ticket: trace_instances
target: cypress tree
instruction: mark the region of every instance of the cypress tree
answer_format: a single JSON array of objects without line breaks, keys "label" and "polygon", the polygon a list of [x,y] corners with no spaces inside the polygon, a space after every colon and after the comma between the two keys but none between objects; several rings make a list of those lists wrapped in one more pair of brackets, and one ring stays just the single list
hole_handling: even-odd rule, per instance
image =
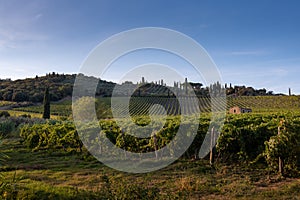
[{"label": "cypress tree", "polygon": [[43,105],[44,105],[43,116],[44,119],[50,119],[50,99],[49,88],[48,86],[45,90],[44,94],[44,98]]}]

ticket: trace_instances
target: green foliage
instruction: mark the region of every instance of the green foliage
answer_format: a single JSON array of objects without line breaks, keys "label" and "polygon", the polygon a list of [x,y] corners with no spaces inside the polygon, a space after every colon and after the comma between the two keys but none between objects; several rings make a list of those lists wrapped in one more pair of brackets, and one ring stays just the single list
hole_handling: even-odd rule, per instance
[{"label": "green foliage", "polygon": [[265,150],[264,154],[270,169],[274,171],[278,171],[279,167],[279,156],[283,162],[283,175],[293,175],[297,174],[300,167],[299,163],[300,147],[300,121],[296,119],[289,119],[279,125],[279,134],[272,136],[269,140],[265,142]]},{"label": "green foliage", "polygon": [[[7,101],[0,101],[0,107],[7,106],[11,106],[17,104],[16,102]],[[1,91],[0,93],[1,95]],[[1,100],[1,96],[0,99]]]},{"label": "green foliage", "polygon": [[[278,180],[276,175],[266,173],[265,166],[260,164],[251,167],[233,162],[228,165],[221,163],[217,163],[215,168],[211,168],[207,160],[200,160],[180,159],[169,166],[158,171],[142,174],[130,174],[117,171],[106,166],[90,156],[86,159],[85,154],[71,154],[67,152],[49,150],[47,151],[31,152],[27,150],[19,142],[18,138],[12,138],[5,141],[0,147],[1,151],[5,151],[11,158],[4,161],[4,165],[1,169],[5,180],[12,186],[0,193],[0,198],[15,199],[118,199],[134,197],[137,199],[199,199],[203,198],[232,199],[294,199],[300,195],[299,177],[297,178],[282,179]],[[15,167],[18,169],[16,176],[16,184],[12,181]]]},{"label": "green foliage", "polygon": [[[56,115],[64,117],[68,117],[72,114],[72,110],[71,101],[70,101],[66,100],[68,101],[58,102],[51,102],[50,107],[51,115]],[[13,110],[32,113],[37,113],[42,114],[43,112],[43,105],[34,105],[36,106],[32,106],[15,108]]]},{"label": "green foliage", "polygon": [[9,137],[14,137],[18,132],[19,127],[25,124],[26,124],[29,126],[36,123],[44,123],[44,121],[43,119],[31,118],[26,115],[26,116],[13,117],[1,118],[0,119],[0,136]]},{"label": "green foliage", "polygon": [[13,94],[11,90],[7,90],[3,91],[3,92],[1,100],[2,99],[5,101],[11,101],[12,99]]},{"label": "green foliage", "polygon": [[[45,76],[37,76],[34,78],[26,78],[26,79],[11,81],[13,80],[0,80],[0,100],[11,101],[21,101],[42,102],[43,100],[45,85],[49,86],[51,93],[51,101],[56,101],[72,96],[73,86],[76,76],[76,74],[69,75],[53,73],[50,73]],[[115,84],[110,82],[107,82],[103,80],[97,79],[99,83],[96,93],[98,95],[102,95],[109,96]],[[92,77],[88,77],[86,78],[95,79]]]},{"label": "green foliage", "polygon": [[23,114],[18,117],[28,118],[31,118],[31,115],[29,114]]},{"label": "green foliage", "polygon": [[[16,172],[14,175],[12,179],[8,179],[1,171],[0,173],[0,199],[4,198],[5,199],[15,199],[16,194],[15,185],[17,181],[16,176]],[[9,157],[1,152],[0,153],[0,167],[2,167],[2,166],[8,158]],[[0,137],[0,146],[2,141],[1,142],[2,137],[1,139]]]},{"label": "green foliage", "polygon": [[282,112],[292,112],[299,111],[300,96],[240,96],[238,97],[227,97],[227,107],[228,109],[234,106],[238,106],[244,108],[251,108],[254,113],[263,113],[270,114],[271,112],[275,113]]},{"label": "green foliage", "polygon": [[[286,114],[272,115],[231,115],[227,118],[217,144],[218,157],[223,161],[228,162],[246,162],[255,161],[264,156],[269,167],[273,171],[278,171],[279,156],[283,162],[284,175],[294,175],[299,173],[300,137],[300,119],[299,115],[284,113]],[[283,117],[285,118],[285,123],[279,124]],[[280,128],[280,133],[278,136],[278,125]]]},{"label": "green foliage", "polygon": [[53,122],[49,121],[48,123],[42,124],[35,124],[31,125],[27,124],[21,127],[20,131],[20,135],[23,139],[23,143],[29,148],[30,148],[34,151],[42,149],[63,149],[66,151],[78,151],[76,150],[82,151],[82,144],[77,132],[73,123],[65,121],[66,122],[57,122],[53,121]]},{"label": "green foliage", "polygon": [[[185,97],[179,97],[183,103],[183,108],[180,109],[179,103],[176,98],[154,97],[131,97],[129,104],[129,112],[133,118],[141,116],[143,117],[149,114],[149,110],[153,105],[158,104],[162,105],[166,109],[168,116],[174,116],[179,115],[182,109],[187,113],[191,114],[200,109],[201,113],[206,113],[211,112],[211,102],[210,98],[199,98],[199,105],[196,99],[192,100]],[[275,114],[281,112],[285,113],[299,111],[300,105],[299,96],[255,96],[251,97],[234,97],[236,98],[228,97],[227,100],[227,109],[233,106],[237,106],[251,108],[254,114],[262,114],[262,116],[269,115],[273,113]],[[96,114],[98,119],[103,119],[112,118],[111,105],[111,98],[107,97],[103,97],[94,99],[92,109],[95,105]],[[64,117],[68,119],[72,116],[72,100],[63,100],[65,101],[52,102],[50,107],[51,115],[56,115]],[[119,113],[123,113],[124,109],[128,109],[128,106],[124,105],[124,97],[114,97],[114,101],[116,105],[114,105],[114,111],[117,117]],[[33,113],[43,113],[43,105],[34,105],[36,106],[18,107],[14,108],[14,110]],[[82,111],[90,117],[89,113],[78,107]],[[85,100],[80,100],[79,98],[78,103],[82,101],[83,105]],[[86,100],[86,97],[81,98]],[[153,114],[159,114],[158,112]]]},{"label": "green foliage", "polygon": [[156,199],[160,199],[160,191],[158,188],[154,187],[146,187],[142,185],[134,183],[129,184],[124,181],[118,179],[114,179],[109,177],[105,175],[101,177],[104,184],[102,188],[102,198],[107,199],[143,199],[148,200],[146,199],[151,199],[155,200]]},{"label": "green foliage", "polygon": [[0,119],[0,135],[2,136],[6,136],[12,132],[14,131],[16,125],[11,119],[7,118],[5,119]]},{"label": "green foliage", "polygon": [[[250,163],[257,158],[264,156],[269,167],[275,171],[278,167],[278,157],[282,157],[286,174],[295,173],[299,168],[300,115],[285,113],[279,114],[265,114],[229,115],[226,118],[225,123],[218,139],[216,148],[218,161],[230,163]],[[101,154],[111,150],[101,142],[108,142],[102,138],[108,138],[110,142],[125,150],[138,153],[149,152],[155,151],[156,147],[160,149],[171,143],[176,146],[181,146],[183,143],[182,139],[175,140],[179,127],[183,126],[187,138],[193,134],[196,126],[198,125],[198,129],[195,138],[190,146],[183,156],[189,158],[197,156],[210,124],[210,119],[209,115],[204,115],[197,119],[192,117],[188,118],[184,121],[179,117],[167,117],[165,124],[155,132],[156,136],[156,143],[155,145],[152,133],[163,119],[159,117],[155,118],[155,122],[150,126],[145,126],[150,124],[150,117],[132,117],[133,121],[130,119],[123,119],[122,124],[126,129],[121,130],[116,121],[105,119],[99,121],[99,126],[94,123],[86,123],[80,128],[84,129],[85,133],[82,137],[88,143],[90,150],[95,150]],[[34,150],[47,149],[63,149],[67,151],[82,151],[82,143],[76,131],[74,124],[70,122],[63,122],[49,121],[44,124],[38,124],[24,125],[21,129],[21,136],[28,147]],[[142,138],[134,137],[131,134],[137,131],[138,124],[150,137]],[[286,123],[281,128],[283,134],[277,135],[278,124],[284,116]],[[175,156],[171,144],[167,155]]]},{"label": "green foliage", "polygon": [[9,179],[0,173],[0,199],[4,198],[5,199],[15,199],[17,198],[18,190],[17,185],[19,181],[16,176],[16,172],[15,172],[12,178],[13,179]]},{"label": "green foliage", "polygon": [[1,111],[0,114],[0,118],[2,117],[6,117],[5,118],[10,116],[9,112],[5,111]]},{"label": "green foliage", "polygon": [[77,100],[76,100],[72,108],[74,113],[73,116],[77,118],[75,119],[79,121],[94,120],[90,117],[94,117],[91,115],[94,113],[95,107],[95,98],[91,97],[83,97]]},{"label": "green foliage", "polygon": [[264,151],[264,141],[268,140],[272,135],[276,134],[277,126],[277,117],[270,115],[229,115],[226,120],[219,138],[217,145],[217,151],[219,152],[221,160],[230,162],[233,161],[247,161],[255,159],[256,157]]},{"label": "green foliage", "polygon": [[12,97],[12,101],[17,102],[21,102],[30,100],[29,99],[28,94],[21,91],[17,91],[13,93]]}]

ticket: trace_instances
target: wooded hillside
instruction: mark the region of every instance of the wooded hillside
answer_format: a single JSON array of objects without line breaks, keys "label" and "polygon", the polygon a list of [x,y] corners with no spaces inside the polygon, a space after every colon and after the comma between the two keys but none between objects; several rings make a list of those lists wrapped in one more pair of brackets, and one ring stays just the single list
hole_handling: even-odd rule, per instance
[{"label": "wooded hillside", "polygon": [[[37,76],[34,78],[29,78],[16,80],[6,79],[0,79],[0,100],[18,102],[30,101],[28,102],[43,102],[43,94],[46,87],[49,87],[51,101],[57,101],[72,95],[73,85],[77,74],[67,75],[53,72],[41,77]],[[198,97],[209,97],[209,87],[205,87],[202,83],[197,83],[189,82],[182,83],[174,82],[174,87],[164,85],[162,79],[161,83],[141,83],[133,83],[128,81],[120,85],[121,88],[117,95],[122,96],[130,95],[130,90],[133,88],[139,88],[131,95],[136,96],[161,96],[186,95],[191,92],[184,86],[188,83]],[[226,84],[222,86],[218,83],[213,85],[219,88],[226,89],[226,96],[268,96],[277,95],[272,92],[265,89],[259,89],[257,90],[251,87],[241,86],[231,86]],[[116,84],[112,82],[108,82],[94,77],[90,77],[86,76],[86,78],[100,81],[96,90],[96,96],[111,96]],[[176,94],[172,93],[170,89],[176,90]],[[80,76],[84,76],[83,74],[79,74]]]}]

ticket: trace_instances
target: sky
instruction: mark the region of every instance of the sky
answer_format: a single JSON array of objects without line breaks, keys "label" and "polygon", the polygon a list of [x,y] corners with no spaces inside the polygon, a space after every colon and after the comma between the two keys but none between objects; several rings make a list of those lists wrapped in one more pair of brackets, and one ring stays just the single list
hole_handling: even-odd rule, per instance
[{"label": "sky", "polygon": [[[293,94],[300,94],[300,83],[299,79],[300,71],[300,2],[291,0],[287,1],[253,0],[201,1],[147,0],[100,0],[96,1],[62,0],[0,0],[0,78],[8,78],[17,79],[42,75],[51,72],[66,73],[78,73],[82,64],[92,50],[101,42],[115,34],[131,29],[145,27],[161,27],[178,31],[194,39],[206,50],[216,65],[224,82],[236,85],[244,85],[256,88],[265,88],[276,93],[287,93],[290,87]],[[136,52],[118,60],[101,78],[118,82],[121,76],[131,67],[151,62],[170,65],[192,81],[199,82],[204,81],[196,76],[188,69],[192,67],[173,55],[163,52],[147,50],[142,52]]]}]

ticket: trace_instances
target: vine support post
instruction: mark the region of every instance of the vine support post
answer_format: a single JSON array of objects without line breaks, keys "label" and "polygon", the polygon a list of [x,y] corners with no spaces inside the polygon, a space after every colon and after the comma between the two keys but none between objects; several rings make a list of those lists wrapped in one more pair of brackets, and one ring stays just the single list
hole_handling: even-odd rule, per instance
[{"label": "vine support post", "polygon": [[[279,174],[282,175],[282,169],[283,165],[282,164],[282,160],[280,156],[279,155],[278,164],[279,168],[278,166]],[[278,126],[278,135],[280,135],[280,126]]]},{"label": "vine support post", "polygon": [[156,134],[154,131],[153,136],[154,147],[156,160],[158,159],[158,151],[157,153],[158,149],[158,144]]},{"label": "vine support post", "polygon": [[[123,141],[125,141],[125,130],[123,129],[121,129],[121,133]],[[125,159],[127,159],[126,148],[125,150],[126,144],[124,148],[124,153]]]},{"label": "vine support post", "polygon": [[210,165],[213,165],[214,163],[214,145],[215,133],[214,128],[213,126],[211,130],[211,134],[210,149]]}]

